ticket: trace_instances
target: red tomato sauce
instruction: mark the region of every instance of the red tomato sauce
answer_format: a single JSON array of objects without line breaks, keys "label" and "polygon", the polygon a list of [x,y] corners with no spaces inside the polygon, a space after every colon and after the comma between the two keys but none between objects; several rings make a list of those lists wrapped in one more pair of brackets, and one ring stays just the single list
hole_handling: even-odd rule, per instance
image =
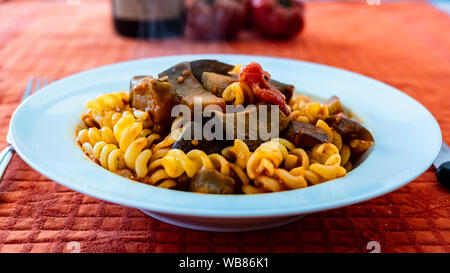
[{"label": "red tomato sauce", "polygon": [[260,100],[279,106],[281,111],[288,116],[290,112],[290,110],[285,100],[286,100],[285,96],[277,89],[271,86],[270,85],[270,74],[262,69],[261,65],[257,63],[250,63],[243,68],[240,74],[239,81],[244,83],[248,85],[256,97]]}]

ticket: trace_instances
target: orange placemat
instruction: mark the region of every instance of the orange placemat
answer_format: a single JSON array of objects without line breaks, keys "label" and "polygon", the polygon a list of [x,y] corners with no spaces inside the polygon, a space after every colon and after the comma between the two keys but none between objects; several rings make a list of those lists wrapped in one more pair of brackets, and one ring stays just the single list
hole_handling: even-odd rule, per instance
[{"label": "orange placemat", "polygon": [[[112,28],[109,0],[81,1],[81,6],[70,6],[63,2],[15,1],[0,2],[0,132],[0,146],[7,145],[4,141],[10,116],[20,99],[29,76],[60,77],[97,66],[135,58],[188,53],[234,53],[268,55],[311,61],[340,67],[372,77],[399,88],[425,105],[439,121],[445,141],[450,142],[450,69],[450,37],[446,31],[450,28],[450,18],[425,2],[383,3],[379,6],[369,6],[365,2],[321,3],[307,3],[306,31],[296,39],[286,42],[264,41],[252,36],[240,41],[221,43],[194,42],[177,39],[150,42],[136,41],[116,36]],[[433,167],[411,183],[390,194],[360,204],[308,216],[290,225],[263,231],[226,234],[188,230],[163,223],[146,216],[136,209],[116,205],[74,192],[49,180],[33,170],[15,155],[0,185],[0,252],[69,252],[73,241],[80,242],[81,252],[221,252],[225,251],[338,252],[367,252],[366,246],[369,241],[379,241],[382,252],[450,252],[450,207],[449,192],[438,185]]]}]

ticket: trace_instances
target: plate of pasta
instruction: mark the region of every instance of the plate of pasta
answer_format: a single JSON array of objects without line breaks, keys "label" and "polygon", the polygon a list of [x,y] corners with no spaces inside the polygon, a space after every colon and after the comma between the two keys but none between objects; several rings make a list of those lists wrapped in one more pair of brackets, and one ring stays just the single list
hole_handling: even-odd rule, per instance
[{"label": "plate of pasta", "polygon": [[276,58],[244,55],[181,55],[137,60],[96,68],[56,81],[24,101],[13,114],[10,127],[14,147],[22,159],[45,176],[72,189],[104,200],[137,208],[156,219],[187,228],[216,231],[242,231],[274,227],[294,221],[309,213],[355,204],[395,190],[423,173],[432,163],[440,148],[441,132],[436,120],[420,103],[398,90],[375,80],[344,70],[307,62]]}]

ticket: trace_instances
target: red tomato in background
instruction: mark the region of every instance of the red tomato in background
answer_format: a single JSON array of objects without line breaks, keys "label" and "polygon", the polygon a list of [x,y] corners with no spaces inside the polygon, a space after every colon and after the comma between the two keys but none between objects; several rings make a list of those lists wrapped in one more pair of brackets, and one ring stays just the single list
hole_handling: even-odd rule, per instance
[{"label": "red tomato in background", "polygon": [[297,0],[252,0],[251,3],[252,23],[254,28],[261,34],[266,37],[283,39],[290,38],[301,32],[304,26],[304,6],[302,2]]}]

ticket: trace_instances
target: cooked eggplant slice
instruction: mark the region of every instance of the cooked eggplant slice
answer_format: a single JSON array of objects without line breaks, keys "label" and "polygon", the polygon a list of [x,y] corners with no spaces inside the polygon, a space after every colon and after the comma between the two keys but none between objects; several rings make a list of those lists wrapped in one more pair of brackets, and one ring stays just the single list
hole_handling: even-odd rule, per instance
[{"label": "cooked eggplant slice", "polygon": [[204,167],[202,167],[192,179],[190,185],[190,191],[192,192],[212,194],[234,194],[234,180],[231,178],[223,175],[219,172],[215,170]]},{"label": "cooked eggplant slice", "polygon": [[309,148],[322,143],[327,143],[330,141],[329,137],[324,130],[311,124],[306,122],[296,121],[292,121],[283,132],[282,137],[294,143],[298,147],[305,148]]},{"label": "cooked eggplant slice", "polygon": [[288,103],[292,97],[294,92],[294,87],[293,85],[285,84],[281,82],[271,79],[270,83],[269,84],[273,87],[277,89],[284,95],[285,95],[286,101]]},{"label": "cooked eggplant slice", "polygon": [[205,152],[206,154],[221,153],[222,149],[229,146],[233,146],[233,141],[221,140],[211,140],[209,141],[205,139],[198,140],[194,140],[194,130],[199,128],[202,129],[202,127],[198,127],[194,126],[195,123],[191,122],[185,126],[180,136],[173,145],[171,149],[179,149],[186,153],[194,149],[199,149]]},{"label": "cooked eggplant slice", "polygon": [[217,105],[223,109],[225,109],[225,101],[221,98],[216,96],[205,90],[197,79],[193,75],[190,64],[189,62],[184,62],[176,65],[159,74],[159,78],[168,77],[168,81],[174,86],[174,89],[181,101],[181,103],[185,104],[193,109],[195,97],[202,97],[202,106],[213,105]]},{"label": "cooked eggplant slice", "polygon": [[[240,139],[246,143],[250,150],[255,150],[259,145],[268,140],[269,139],[262,139],[260,129],[269,134],[276,133],[271,130],[278,130],[279,135],[288,126],[289,120],[287,116],[282,112],[278,110],[278,122],[271,120],[271,108],[269,105],[259,104],[260,105],[246,107],[243,111],[234,113],[224,113],[216,112],[216,116],[214,118],[219,118],[219,123],[223,124],[224,130],[224,137],[227,139]],[[266,119],[259,118],[259,111],[262,106],[267,106],[267,115]],[[250,120],[251,117],[255,117],[257,121],[255,127],[249,127],[250,124],[254,124]],[[252,130],[256,130],[254,134]],[[256,138],[254,140],[253,134]]]},{"label": "cooked eggplant slice", "polygon": [[342,113],[344,110],[342,105],[338,97],[336,96],[332,96],[325,102],[325,106],[326,105],[328,109],[329,115],[334,115],[340,113]]},{"label": "cooked eggplant slice", "polygon": [[212,72],[204,72],[201,78],[201,81],[204,88],[213,94],[217,96],[222,97],[222,95],[225,89],[231,84],[237,81],[238,80],[238,76],[237,75],[233,76],[220,74]]},{"label": "cooked eggplant slice", "polygon": [[357,139],[374,142],[373,136],[367,129],[357,122],[345,117],[339,116],[333,116],[324,120],[329,126],[333,128],[343,137],[347,139]]},{"label": "cooked eggplant slice", "polygon": [[235,67],[232,65],[220,62],[216,60],[201,59],[203,60],[198,60],[190,62],[191,69],[193,74],[197,79],[199,81],[201,81],[203,73],[206,72],[210,72],[227,75],[229,71],[230,71]]},{"label": "cooked eggplant slice", "polygon": [[178,97],[173,87],[169,82],[150,78],[152,77],[147,77],[140,79],[139,84],[134,86],[130,93],[130,105],[135,108],[149,113],[154,123],[153,131],[159,134],[165,135],[167,132],[172,120],[171,115],[172,107],[179,103]]}]

